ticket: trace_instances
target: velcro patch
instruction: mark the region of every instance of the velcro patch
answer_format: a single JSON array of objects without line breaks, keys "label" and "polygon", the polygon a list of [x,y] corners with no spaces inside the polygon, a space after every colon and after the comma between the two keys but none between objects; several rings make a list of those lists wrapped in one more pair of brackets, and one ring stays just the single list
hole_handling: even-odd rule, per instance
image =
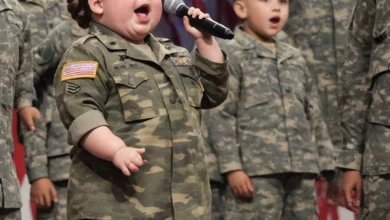
[{"label": "velcro patch", "polygon": [[70,80],[70,79],[87,78],[95,78],[96,76],[97,71],[98,67],[98,62],[92,61],[79,61],[81,62],[76,62],[68,63],[63,66],[62,71],[61,81]]},{"label": "velcro patch", "polygon": [[192,61],[191,57],[185,56],[180,56],[176,57],[172,57],[170,58],[176,67],[177,66],[187,66],[192,65]]}]

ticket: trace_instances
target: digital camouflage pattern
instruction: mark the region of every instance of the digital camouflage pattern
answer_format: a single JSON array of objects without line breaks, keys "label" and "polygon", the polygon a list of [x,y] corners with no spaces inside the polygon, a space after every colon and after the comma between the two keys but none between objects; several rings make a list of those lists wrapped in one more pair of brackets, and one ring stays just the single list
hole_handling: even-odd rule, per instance
[{"label": "digital camouflage pattern", "polygon": [[[219,106],[209,110],[203,111],[202,120],[202,125],[201,129],[204,140],[204,145],[206,158],[206,162],[209,175],[210,179],[212,194],[212,220],[224,219],[224,205],[226,189],[227,186],[220,172],[216,155],[216,152],[212,144],[208,134],[209,125],[213,126],[214,121],[208,116],[215,113],[212,113],[220,111]],[[281,31],[276,37],[280,40],[292,44],[292,41],[285,32]],[[225,40],[217,38],[218,44],[224,44]],[[230,74],[235,74],[233,68],[228,68]],[[195,47],[192,52],[195,53]]]},{"label": "digital camouflage pattern", "polygon": [[1,104],[0,109],[0,219],[20,219],[20,213],[18,210],[22,205],[20,194],[19,185],[12,159],[13,145],[11,123],[12,125],[12,110],[15,105],[19,109],[31,105],[34,95],[34,90],[32,81],[33,77],[31,70],[31,57],[29,52],[31,48],[30,41],[29,24],[25,13],[22,7],[14,0],[0,0],[0,27],[2,27],[0,31],[0,100]]},{"label": "digital camouflage pattern", "polygon": [[287,220],[299,219],[306,220],[318,220],[317,214],[315,180],[315,175],[311,174],[302,174],[284,173],[282,174],[277,174],[261,176],[251,178],[251,181],[255,190],[252,199],[245,199],[236,197],[230,189],[226,192],[226,220],[252,220],[256,219],[267,220],[276,220],[280,219]]},{"label": "digital camouflage pattern", "polygon": [[[200,109],[213,108],[226,99],[228,75],[226,71],[227,64],[218,64],[210,62],[197,54],[193,64],[187,49],[175,46],[170,41],[162,39],[158,41],[152,35],[148,36],[146,50],[150,48],[154,56],[148,56],[110,30],[96,23],[91,23],[90,34],[76,42],[66,53],[57,71],[55,78],[56,97],[63,123],[68,127],[71,141],[75,146],[71,153],[73,163],[71,167],[68,194],[68,219],[96,218],[101,219],[209,219],[211,194],[204,156],[203,143],[200,131]],[[147,148],[142,157],[149,161],[137,173],[127,177],[110,162],[96,158],[79,146],[80,139],[89,131],[99,126],[107,126],[130,147]],[[61,81],[62,69],[63,65],[76,61],[95,61],[99,63],[96,78],[84,78]]]},{"label": "digital camouflage pattern", "polygon": [[66,216],[67,206],[66,208],[67,200],[66,202],[67,194],[67,182],[56,182],[54,186],[57,192],[58,198],[58,202],[56,203],[52,203],[52,206],[49,208],[38,209],[37,214],[37,219],[40,220],[67,220]]},{"label": "digital camouflage pattern", "polygon": [[363,175],[377,175],[390,173],[390,146],[389,137],[390,113],[388,109],[390,102],[388,98],[390,94],[390,21],[390,0],[377,0],[376,4],[370,0],[359,0],[354,11],[353,17],[349,29],[350,34],[346,50],[346,56],[342,81],[343,90],[342,105],[342,124],[344,140],[345,144],[339,158],[340,166],[349,169],[361,170]]},{"label": "digital camouflage pattern", "polygon": [[317,87],[320,99],[322,112],[328,127],[329,134],[336,149],[340,151],[342,143],[342,137],[340,129],[340,119],[338,114],[340,90],[340,80],[342,67],[344,59],[344,49],[348,34],[348,26],[353,6],[356,0],[291,0],[290,5],[290,12],[289,19],[284,29],[289,36],[294,41],[294,45],[299,49],[306,60],[310,72]]},{"label": "digital camouflage pattern", "polygon": [[70,16],[67,10],[66,5],[66,0],[19,0],[19,2],[24,8],[28,14],[28,18],[30,22],[31,35],[31,39],[33,47],[39,44],[44,39],[48,36],[49,32],[53,29],[65,19],[70,19]]},{"label": "digital camouflage pattern", "polygon": [[346,58],[342,78],[343,95],[341,101],[342,128],[344,140],[343,148],[339,156],[339,166],[347,169],[360,170],[363,176],[363,195],[361,219],[390,219],[390,204],[389,200],[390,194],[390,181],[389,177],[390,171],[390,145],[389,139],[390,131],[389,127],[390,123],[389,101],[390,90],[390,0],[358,0],[355,7],[349,29],[349,36],[346,48]]},{"label": "digital camouflage pattern", "polygon": [[377,220],[381,219],[385,220],[390,219],[390,202],[389,198],[390,194],[390,174],[382,175],[365,176],[363,182],[363,189],[364,193],[362,205],[361,210],[360,219],[365,220]]},{"label": "digital camouflage pattern", "polygon": [[27,173],[31,182],[43,177],[48,177],[53,181],[60,181],[68,179],[69,175],[69,169],[71,162],[69,155],[71,149],[71,145],[67,144],[67,131],[60,118],[54,97],[54,89],[52,83],[56,68],[60,61],[62,56],[75,40],[86,34],[87,30],[81,29],[74,20],[65,20],[51,31],[49,35],[39,44],[33,48],[33,56],[34,60],[33,65],[34,73],[38,80],[44,79],[47,88],[42,96],[40,107],[40,111],[46,121],[36,124],[36,132],[30,132],[24,131],[24,146],[26,150],[25,158],[27,169]]},{"label": "digital camouflage pattern", "polygon": [[317,93],[310,74],[307,69],[303,58],[296,49],[276,39],[276,55],[257,40],[242,31],[239,25],[235,31],[235,40],[226,41],[221,46],[226,52],[231,61],[231,66],[236,74],[231,74],[230,81],[230,90],[228,98],[222,105],[215,109],[208,119],[209,139],[216,151],[220,172],[225,173],[236,170],[243,170],[250,176],[255,176],[286,172],[315,173],[334,170],[335,158],[333,147],[327,132],[326,126],[320,112]]},{"label": "digital camouflage pattern", "polygon": [[[34,58],[33,66],[34,72],[38,78],[36,81],[40,78],[52,78],[59,63],[62,57],[65,52],[71,45],[74,41],[88,33],[88,30],[79,27],[76,21],[70,19],[68,20],[64,20],[53,29],[51,31],[39,44],[33,47],[33,60]],[[48,76],[42,75],[47,74]]]}]

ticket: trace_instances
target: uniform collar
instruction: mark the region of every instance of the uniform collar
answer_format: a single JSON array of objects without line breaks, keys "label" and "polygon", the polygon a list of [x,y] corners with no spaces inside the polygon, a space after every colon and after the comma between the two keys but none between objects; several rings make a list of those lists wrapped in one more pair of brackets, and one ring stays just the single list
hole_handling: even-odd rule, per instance
[{"label": "uniform collar", "polygon": [[294,55],[291,50],[289,50],[287,46],[279,40],[277,38],[273,38],[273,39],[275,43],[276,50],[276,54],[264,45],[257,39],[243,31],[243,25],[238,25],[235,29],[235,38],[238,43],[247,51],[251,51],[256,55],[262,57],[264,57],[278,60],[278,62],[281,62],[293,56]]},{"label": "uniform collar", "polygon": [[[89,29],[89,33],[95,36],[99,41],[103,43],[108,50],[113,51],[126,51],[126,55],[134,59],[148,61],[154,60],[149,57],[145,54],[140,52],[140,51],[124,38],[115,32],[108,28],[98,23],[92,22]],[[160,43],[151,33],[145,39],[147,44],[148,44],[156,57],[158,62],[161,63],[165,56],[183,51],[175,47],[165,46]]]}]

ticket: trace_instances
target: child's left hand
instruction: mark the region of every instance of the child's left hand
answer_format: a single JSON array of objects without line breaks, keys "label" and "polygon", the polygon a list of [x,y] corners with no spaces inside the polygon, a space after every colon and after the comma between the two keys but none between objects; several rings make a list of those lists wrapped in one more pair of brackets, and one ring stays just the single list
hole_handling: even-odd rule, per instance
[{"label": "child's left hand", "polygon": [[[200,38],[204,38],[208,39],[212,38],[212,35],[200,31],[196,28],[191,26],[189,20],[190,19],[186,16],[184,16],[183,19],[183,23],[186,31],[196,40]],[[194,18],[198,17],[200,19],[206,18],[210,18],[210,15],[206,13],[203,13],[200,9],[192,7],[190,7],[188,11],[188,16],[192,16],[190,17]]]}]

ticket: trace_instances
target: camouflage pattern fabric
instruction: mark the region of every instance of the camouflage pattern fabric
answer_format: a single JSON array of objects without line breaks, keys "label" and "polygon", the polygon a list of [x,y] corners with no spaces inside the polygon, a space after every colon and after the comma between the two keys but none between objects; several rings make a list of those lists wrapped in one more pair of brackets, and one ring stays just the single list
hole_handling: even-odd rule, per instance
[{"label": "camouflage pattern fabric", "polygon": [[21,213],[20,209],[4,209],[0,208],[0,220],[21,220]]},{"label": "camouflage pattern fabric", "polygon": [[[64,20],[53,29],[51,31],[38,45],[34,45],[33,50],[33,67],[36,78],[34,80],[37,82],[41,78],[52,78],[59,63],[62,57],[65,52],[71,45],[74,41],[88,33],[88,30],[79,27],[76,21],[71,19],[67,20]],[[45,74],[49,76],[43,75]]]},{"label": "camouflage pattern fabric", "polygon": [[22,205],[18,181],[12,159],[13,145],[11,124],[12,122],[12,110],[15,105],[19,109],[31,105],[35,94],[32,81],[33,77],[31,70],[30,39],[28,20],[22,7],[15,0],[0,0],[0,27],[2,27],[0,31],[0,100],[1,104],[0,109],[0,219],[20,219],[20,214],[18,215],[18,210]]},{"label": "camouflage pattern fabric", "polygon": [[304,220],[317,220],[317,214],[315,182],[315,175],[309,174],[283,173],[285,174],[277,174],[254,177],[250,178],[255,190],[251,199],[247,199],[236,197],[230,188],[227,191],[225,207],[226,208],[225,217],[226,220],[252,220],[256,219],[269,220],[276,220],[280,219],[287,220],[295,219]]},{"label": "camouflage pattern fabric", "polygon": [[355,0],[292,0],[290,3],[290,14],[289,19],[284,29],[289,36],[293,39],[295,46],[299,49],[306,60],[309,70],[318,89],[322,112],[328,127],[329,134],[335,147],[340,151],[342,143],[342,137],[340,129],[340,119],[338,114],[340,90],[340,80],[342,67],[344,59],[344,49],[348,34],[348,25]]},{"label": "camouflage pattern fabric", "polygon": [[377,220],[381,219],[386,220],[390,219],[390,176],[388,173],[387,175],[371,176],[364,176],[363,187],[364,194],[363,196],[364,200],[362,204],[360,218],[362,220]]},{"label": "camouflage pattern fabric", "polygon": [[250,176],[255,176],[287,172],[308,173],[317,173],[328,170],[334,170],[335,160],[333,146],[328,135],[325,123],[321,116],[316,89],[313,84],[311,75],[308,71],[304,60],[298,50],[276,39],[276,54],[252,37],[242,31],[239,25],[235,31],[235,40],[227,41],[220,46],[227,52],[233,70],[230,79],[230,90],[228,98],[222,105],[215,109],[207,121],[211,122],[209,126],[209,138],[217,153],[220,173],[226,173],[236,170],[242,170]]},{"label": "camouflage pattern fabric", "polygon": [[[96,23],[91,23],[89,34],[74,43],[64,56],[55,76],[56,99],[63,122],[69,130],[71,143],[76,146],[71,150],[72,164],[70,172],[68,195],[68,219],[92,218],[97,219],[209,219],[211,196],[200,129],[200,110],[217,106],[224,101],[227,95],[228,75],[226,71],[227,63],[221,64],[210,62],[197,54],[195,61],[191,60],[190,54],[186,49],[175,46],[169,40],[163,39],[158,40],[151,35],[147,36],[147,43],[155,57],[149,57],[114,32]],[[89,131],[100,126],[107,126],[130,147],[147,148],[143,158],[149,161],[136,173],[127,178],[112,163],[96,158],[79,146],[80,139]],[[72,79],[61,81],[61,77],[66,77],[62,70],[65,64],[71,65],[78,61],[89,62],[93,61],[99,64],[95,77]]]},{"label": "camouflage pattern fabric", "polygon": [[46,121],[36,124],[36,132],[24,131],[23,140],[26,151],[25,157],[27,169],[27,173],[31,182],[42,177],[48,177],[53,181],[59,181],[68,179],[69,175],[69,169],[71,162],[69,155],[71,145],[67,144],[67,132],[59,116],[54,97],[54,89],[52,84],[52,80],[55,73],[55,69],[58,65],[62,56],[72,43],[83,35],[87,34],[87,30],[81,29],[74,20],[65,20],[50,32],[50,34],[39,44],[33,48],[33,56],[34,60],[33,65],[36,81],[44,78],[46,89],[39,107],[41,113]]},{"label": "camouflage pattern fabric", "polygon": [[346,57],[342,81],[343,90],[342,105],[341,109],[343,134],[345,143],[339,157],[339,163],[340,167],[349,169],[360,170],[363,175],[377,175],[390,173],[390,152],[389,137],[390,113],[388,109],[390,102],[388,98],[390,91],[389,87],[390,79],[390,0],[377,0],[375,5],[374,1],[366,0],[359,0],[356,5],[349,29],[350,36],[346,48]]},{"label": "camouflage pattern fabric", "polygon": [[44,93],[43,102],[40,106],[40,110],[45,119],[50,118],[50,122],[44,121],[36,123],[36,128],[35,132],[29,131],[24,132],[24,146],[26,150],[25,157],[27,172],[30,182],[34,182],[36,180],[47,176],[52,181],[58,181],[67,180],[69,177],[69,170],[71,162],[69,155],[72,146],[67,143],[67,132],[60,118],[58,110],[56,107],[54,97],[47,97],[49,93]]},{"label": "camouflage pattern fabric", "polygon": [[[36,131],[31,131],[23,124],[20,125],[21,128],[20,133],[25,149],[25,157],[27,174],[31,183],[38,179],[46,177],[53,181],[67,180],[69,177],[69,170],[71,162],[69,155],[71,146],[67,144],[67,131],[63,125],[56,106],[54,96],[54,89],[52,84],[55,68],[45,70],[52,73],[51,75],[40,73],[35,68],[34,75],[35,85],[37,89],[38,99],[34,104],[39,110],[44,120],[40,122],[36,122]],[[34,48],[48,36],[50,31],[65,19],[69,19],[69,16],[65,16],[66,8],[65,1],[43,0],[25,1],[21,0],[20,2],[25,8],[28,13],[29,19],[31,22],[32,41]],[[38,66],[40,59],[35,59],[38,55],[34,55],[33,66]],[[59,43],[66,43],[70,46],[70,40],[63,42],[56,38]],[[51,65],[58,65],[59,60]],[[45,79],[41,75],[48,75]],[[53,216],[57,215],[54,209]]]},{"label": "camouflage pattern fabric", "polygon": [[210,181],[212,197],[211,214],[211,220],[223,220],[225,219],[224,215],[225,203],[224,205],[226,190],[226,185],[221,183],[222,182],[216,182]]},{"label": "camouflage pattern fabric", "polygon": [[46,38],[50,31],[53,29],[65,19],[70,19],[70,15],[67,11],[66,4],[66,0],[19,0],[19,2],[24,8],[28,14],[28,18],[30,22],[31,36],[31,40],[33,47],[39,44],[42,40]]},{"label": "camouflage pattern fabric", "polygon": [[54,182],[54,185],[58,194],[58,202],[56,203],[52,203],[52,207],[45,209],[38,209],[37,212],[37,219],[40,220],[66,220],[66,213],[67,207],[66,209],[67,199],[66,201],[67,195],[67,181],[63,181],[61,182]]}]

